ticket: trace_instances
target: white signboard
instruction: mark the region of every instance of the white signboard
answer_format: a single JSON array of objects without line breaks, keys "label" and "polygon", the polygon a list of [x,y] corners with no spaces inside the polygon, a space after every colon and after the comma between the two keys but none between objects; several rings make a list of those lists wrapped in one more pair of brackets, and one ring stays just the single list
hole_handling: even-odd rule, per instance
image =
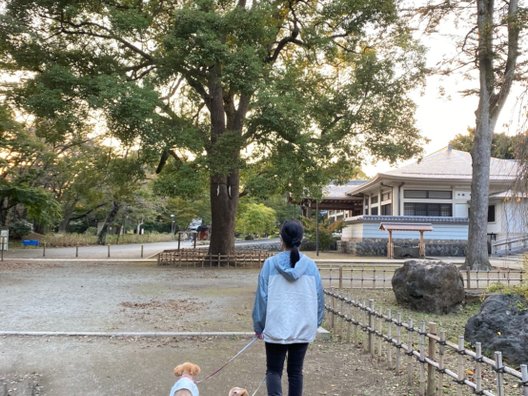
[{"label": "white signboard", "polygon": [[0,230],[0,250],[2,250],[7,251],[8,249],[9,231],[9,230],[5,229],[7,230]]}]

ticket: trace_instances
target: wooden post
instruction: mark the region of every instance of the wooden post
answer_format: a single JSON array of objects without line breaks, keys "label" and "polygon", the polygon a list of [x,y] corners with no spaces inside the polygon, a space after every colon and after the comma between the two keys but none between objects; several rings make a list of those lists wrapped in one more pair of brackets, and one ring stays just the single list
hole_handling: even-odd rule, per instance
[{"label": "wooden post", "polygon": [[425,359],[426,337],[426,328],[425,323],[423,320],[420,325],[419,341],[420,343],[420,358],[419,373],[420,395],[426,395],[426,385],[427,381],[425,373]]},{"label": "wooden post", "polygon": [[372,355],[370,356],[374,356],[373,334],[374,328],[374,317],[373,313],[374,301],[373,299],[369,299],[368,302],[368,334],[368,352]]},{"label": "wooden post", "polygon": [[181,232],[178,232],[178,251],[180,251],[181,237]]},{"label": "wooden post", "polygon": [[342,289],[343,287],[343,269],[341,265],[339,268],[339,288]]},{"label": "wooden post", "polygon": [[[350,343],[351,337],[351,321],[349,320],[347,320],[347,340],[346,338],[347,343]],[[351,307],[349,304],[348,311],[349,315],[350,313],[350,317],[352,316],[351,313]],[[349,316],[348,314],[347,317]]]},{"label": "wooden post", "polygon": [[142,243],[141,248],[141,258],[145,257],[144,256],[144,246]]},{"label": "wooden post", "polygon": [[419,256],[422,258],[426,257],[425,256],[425,248],[424,235],[424,231],[418,231],[420,232],[419,245]]},{"label": "wooden post", "polygon": [[457,368],[457,380],[460,384],[457,388],[457,395],[462,396],[463,387],[462,386],[462,382],[463,382],[465,378],[464,359],[464,352],[465,348],[464,343],[464,336],[459,336],[458,341],[458,350],[457,348],[458,354],[457,359],[458,363]]},{"label": "wooden post", "polygon": [[78,256],[79,246],[76,246],[75,255],[76,258],[78,258]]},{"label": "wooden post", "polygon": [[482,390],[482,363],[481,365],[482,354],[481,343],[476,341],[475,345],[476,349],[475,364],[475,386],[476,386],[475,390],[478,395]]},{"label": "wooden post", "polygon": [[[432,396],[436,395],[435,380],[435,368],[430,364],[428,364],[427,369],[427,391],[426,396]],[[436,361],[435,352],[435,339],[432,337],[428,337],[428,356],[432,361]],[[433,336],[436,336],[437,332],[437,324],[434,322],[428,322],[428,333]]]},{"label": "wooden post", "polygon": [[528,366],[525,364],[523,364],[519,367],[521,368],[522,386],[522,395],[524,396],[528,396]]},{"label": "wooden post", "polygon": [[414,361],[413,352],[413,331],[414,333],[413,324],[413,320],[409,318],[408,329],[408,338],[407,353],[409,358],[408,367],[408,373],[407,384],[409,388],[410,388],[413,383],[413,359]]},{"label": "wooden post", "polygon": [[378,348],[378,356],[380,359],[380,361],[382,356],[383,342],[384,338],[383,337],[383,323],[384,319],[381,317],[379,317],[379,334],[382,335],[378,337],[379,341]]},{"label": "wooden post", "polygon": [[109,243],[107,246],[107,256],[109,259],[111,255],[110,248],[111,245]]},{"label": "wooden post", "polygon": [[43,257],[45,257],[46,253],[46,242],[43,242]]},{"label": "wooden post", "polygon": [[444,390],[444,358],[446,346],[446,335],[445,330],[441,330],[440,333],[440,344],[438,347],[438,367],[440,375],[438,377],[438,389],[439,389],[441,393],[443,388]]},{"label": "wooden post", "polygon": [[389,235],[387,249],[387,255],[389,259],[393,259],[394,255],[393,251],[392,232],[392,230],[389,230]]},{"label": "wooden post", "polygon": [[392,329],[393,325],[392,318],[392,311],[389,309],[387,313],[388,324],[387,335],[388,338],[390,343],[389,345],[388,352],[388,364],[389,368],[392,368],[393,364],[392,357]]},{"label": "wooden post", "polygon": [[467,289],[471,289],[471,273],[470,268],[467,268],[466,274],[467,280],[466,279]]},{"label": "wooden post", "polygon": [[396,345],[398,345],[398,347],[396,351],[396,364],[395,368],[397,373],[399,372],[401,364],[401,313],[397,313],[396,326]]},{"label": "wooden post", "polygon": [[494,355],[495,355],[495,367],[497,379],[497,396],[504,396],[504,385],[503,372],[504,368],[502,360],[502,352],[498,351],[496,351]]},{"label": "wooden post", "polygon": [[330,326],[332,330],[334,329],[335,321],[335,297],[333,296],[331,296],[331,302],[332,312],[330,320]]}]

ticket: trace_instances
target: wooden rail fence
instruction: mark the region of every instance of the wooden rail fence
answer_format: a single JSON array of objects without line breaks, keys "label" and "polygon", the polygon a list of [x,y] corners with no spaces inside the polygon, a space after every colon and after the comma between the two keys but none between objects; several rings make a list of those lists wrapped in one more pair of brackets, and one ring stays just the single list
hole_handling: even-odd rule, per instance
[{"label": "wooden rail fence", "polygon": [[521,365],[519,371],[504,364],[501,351],[494,352],[494,360],[482,355],[482,347],[480,343],[476,343],[474,351],[465,347],[464,336],[458,337],[458,344],[447,340],[445,331],[438,329],[436,323],[430,322],[427,327],[423,321],[416,328],[412,319],[403,322],[400,314],[393,316],[390,310],[385,314],[375,310],[373,300],[361,303],[340,294],[333,290],[324,290],[327,298],[326,311],[331,315],[327,320],[334,336],[342,342],[353,342],[359,345],[374,358],[387,362],[389,368],[395,370],[397,374],[405,373],[409,392],[420,395],[431,396],[442,395],[448,388],[458,395],[473,394],[491,396],[519,395],[528,396],[528,370],[526,364]]},{"label": "wooden rail fence", "polygon": [[262,251],[239,251],[230,255],[210,255],[206,250],[184,249],[178,250],[165,250],[158,255],[158,265],[172,265],[190,267],[228,267],[260,267],[265,260],[276,252]]},{"label": "wooden rail fence", "polygon": [[[331,266],[319,265],[320,272],[324,287],[344,289],[342,288],[357,289],[365,288],[374,289],[388,289],[392,288],[391,281],[395,270],[402,265],[389,264],[369,263],[367,264]],[[480,271],[461,271],[466,289],[483,289],[495,283],[502,283],[508,285],[516,285],[522,283],[524,279],[524,271],[517,269],[500,269],[502,270]]]}]

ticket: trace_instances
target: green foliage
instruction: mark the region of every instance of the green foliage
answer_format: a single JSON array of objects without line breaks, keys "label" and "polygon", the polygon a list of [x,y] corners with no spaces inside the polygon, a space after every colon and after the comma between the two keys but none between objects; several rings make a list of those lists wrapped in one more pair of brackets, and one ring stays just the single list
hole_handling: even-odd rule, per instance
[{"label": "green foliage", "polygon": [[[525,138],[521,135],[507,135],[504,133],[495,133],[493,136],[491,150],[491,156],[495,158],[504,159],[516,159],[518,156],[519,147],[524,143]],[[475,131],[473,128],[469,128],[466,134],[457,134],[449,143],[453,149],[462,151],[471,152],[475,138]]]},{"label": "green foliage", "polygon": [[21,239],[27,235],[32,231],[32,224],[24,220],[18,220],[9,225],[9,230],[10,238],[15,239]]},{"label": "green foliage", "polygon": [[0,186],[0,200],[4,199],[12,205],[23,204],[28,213],[28,217],[30,220],[37,221],[42,224],[49,225],[53,224],[60,219],[61,213],[61,208],[59,203],[49,192],[39,188],[30,187],[22,185],[14,186],[15,185],[5,186]]},{"label": "green foliage", "polygon": [[245,205],[242,205],[238,215],[236,231],[246,235],[261,236],[271,234],[277,231],[277,219],[275,210],[260,203],[249,203]]},{"label": "green foliage", "polygon": [[172,197],[168,198],[166,204],[163,216],[165,220],[170,221],[170,215],[175,214],[176,223],[180,230],[185,230],[194,218],[201,218],[205,224],[210,224],[211,220],[209,196],[207,196],[196,197],[195,199],[190,199],[179,197]]},{"label": "green foliage", "polygon": [[[319,225],[319,246],[320,250],[328,250],[335,249],[336,239],[331,235],[335,232],[340,231],[344,224],[340,221],[330,223],[326,220],[320,220]],[[315,219],[308,218],[304,218],[303,222],[305,233],[303,245],[306,250],[316,250],[316,229],[317,225]]]},{"label": "green foliage", "polygon": [[[486,290],[489,293],[493,293],[511,295],[517,295],[523,297],[528,301],[528,283],[527,282],[521,284],[508,286],[508,285],[501,283],[496,283],[489,286]],[[528,307],[523,308],[528,310]]]},{"label": "green foliage", "polygon": [[[329,181],[347,179],[357,171],[365,154],[394,161],[409,158],[420,151],[423,140],[414,125],[414,104],[406,94],[423,81],[423,49],[414,42],[410,30],[398,16],[396,3],[391,0],[376,1],[254,2],[242,7],[243,2],[202,0],[132,2],[119,0],[111,3],[89,1],[63,2],[10,0],[6,1],[0,27],[3,38],[0,49],[4,67],[24,73],[28,78],[8,96],[18,109],[36,117],[37,136],[55,144],[86,136],[91,127],[91,116],[95,114],[101,127],[119,139],[131,152],[120,157],[115,153],[107,156],[98,196],[84,199],[70,193],[63,203],[63,212],[94,209],[96,201],[130,203],[145,173],[145,166],[170,151],[178,160],[162,173],[156,187],[158,193],[199,200],[211,178],[230,178],[230,186],[239,186],[239,170],[248,176],[242,183],[246,193],[263,199],[269,194],[316,195]],[[233,232],[216,223],[212,233]]]}]

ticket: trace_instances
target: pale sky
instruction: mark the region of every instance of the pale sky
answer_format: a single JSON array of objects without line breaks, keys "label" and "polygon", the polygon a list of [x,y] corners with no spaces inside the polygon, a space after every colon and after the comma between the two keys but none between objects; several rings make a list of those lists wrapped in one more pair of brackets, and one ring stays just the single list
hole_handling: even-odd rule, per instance
[{"label": "pale sky", "polygon": [[[427,78],[425,88],[421,92],[415,92],[411,96],[417,105],[415,117],[417,127],[423,136],[427,137],[430,141],[424,147],[424,155],[430,154],[447,146],[449,142],[458,134],[465,134],[468,128],[475,128],[475,113],[478,103],[478,96],[464,97],[459,91],[469,88],[478,88],[478,80],[469,81],[465,80],[457,73],[447,77],[431,76]],[[528,129],[527,110],[528,99],[519,86],[514,86],[502,111],[495,130],[496,133],[505,133],[512,135]],[[422,42],[426,42],[428,50],[427,57],[427,66],[432,67],[447,54],[452,54],[456,49],[452,34],[446,34],[441,36],[422,38]],[[364,166],[362,168],[368,176],[373,177],[376,173],[386,171],[410,162],[414,162],[418,159],[417,158],[392,166],[385,162],[380,162]]]}]

